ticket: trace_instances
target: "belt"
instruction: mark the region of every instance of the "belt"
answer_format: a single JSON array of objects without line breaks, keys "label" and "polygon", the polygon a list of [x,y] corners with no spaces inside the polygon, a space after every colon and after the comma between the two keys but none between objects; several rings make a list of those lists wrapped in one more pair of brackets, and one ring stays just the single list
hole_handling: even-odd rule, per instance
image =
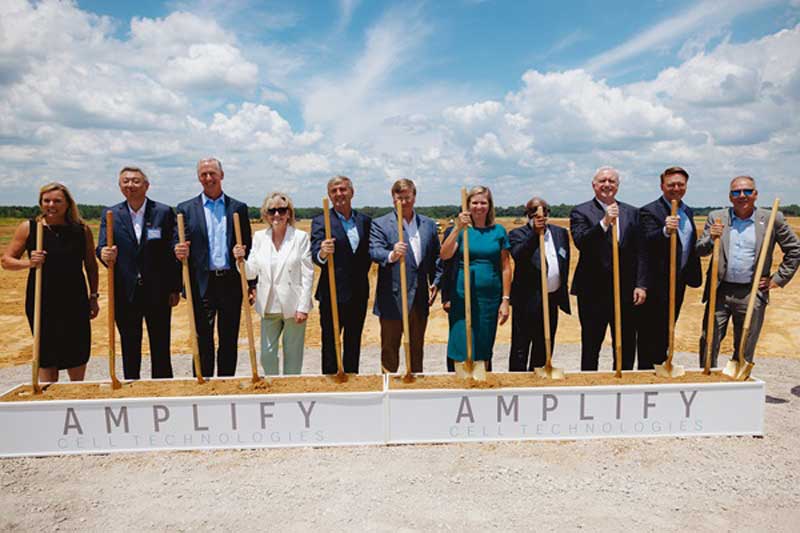
[{"label": "belt", "polygon": [[209,274],[214,277],[224,277],[231,273],[233,269],[221,269],[219,270],[211,270]]},{"label": "belt", "polygon": [[737,288],[751,287],[753,283],[744,283],[730,282],[722,280],[721,285]]}]

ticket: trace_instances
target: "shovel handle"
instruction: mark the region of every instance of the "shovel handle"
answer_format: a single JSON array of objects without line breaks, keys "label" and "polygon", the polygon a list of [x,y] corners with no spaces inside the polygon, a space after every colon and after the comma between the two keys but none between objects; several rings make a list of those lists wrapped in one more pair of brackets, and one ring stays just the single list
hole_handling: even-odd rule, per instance
[{"label": "shovel handle", "polygon": [[[709,300],[706,330],[706,349],[704,365],[704,374],[710,375],[711,360],[715,328],[715,320],[714,322],[716,304],[716,300],[718,285],[718,273],[720,249],[720,238],[714,238],[711,264],[711,272],[709,278]],[[721,222],[718,218],[715,223],[719,224]]]},{"label": "shovel handle", "polygon": [[[463,229],[463,247],[464,281],[465,307],[465,327],[466,333],[465,337],[466,343],[466,364],[467,368],[471,369],[473,360],[472,347],[472,328],[471,305],[471,289],[469,248],[468,227]],[[462,212],[468,211],[467,198],[467,191],[465,187],[462,187],[461,194],[461,202]]]},{"label": "shovel handle", "polygon": [[[108,330],[109,356],[109,374],[112,384],[112,388],[116,389],[122,387],[116,375],[115,323],[115,261],[108,265],[107,271],[108,313],[108,322],[107,326]],[[107,247],[114,247],[114,219],[112,210],[106,210],[106,225]]]},{"label": "shovel handle", "polygon": [[[550,326],[549,301],[549,297],[547,279],[547,263],[545,249],[545,235],[546,229],[539,232],[538,231],[541,279],[541,295],[543,315],[543,321],[546,361],[545,368],[549,369],[552,368],[551,360],[552,356]],[[536,216],[544,216],[543,207],[540,205],[537,209]]]},{"label": "shovel handle", "polygon": [[[665,366],[671,371],[674,352],[675,330],[676,296],[677,255],[677,231],[671,231],[669,238],[669,283],[668,306],[668,354]],[[671,216],[674,217],[678,215],[678,202],[674,198],[671,202]]]},{"label": "shovel handle", "polygon": [[773,203],[771,212],[767,227],[761,247],[757,264],[755,271],[745,317],[742,336],[740,341],[738,363],[739,361],[739,368],[743,368],[744,362],[744,352],[750,328],[755,302],[759,288],[760,280],[768,251],[771,239],[772,241],[774,225],[778,210],[779,204],[779,198],[776,198]]},{"label": "shovel handle", "polygon": [[[334,255],[327,256],[327,267],[330,297],[330,304],[333,324],[334,344],[337,363],[337,375],[341,376],[344,375],[343,363],[341,349],[341,341],[339,325],[338,303],[336,287],[334,260]],[[331,240],[331,224],[330,215],[329,200],[326,196],[323,200],[323,214],[325,229],[325,240]]]},{"label": "shovel handle", "polygon": [[609,229],[612,233],[612,255],[613,277],[614,326],[615,336],[614,346],[615,358],[615,377],[622,378],[622,344],[621,321],[620,281],[619,248],[617,233],[618,218],[610,225]]},{"label": "shovel handle", "polygon": [[[405,255],[399,259],[401,293],[402,316],[403,334],[403,340],[406,364],[406,376],[411,376],[412,372],[410,346],[410,333],[408,304],[407,287],[407,276]],[[402,202],[398,200],[396,204],[398,233],[399,243],[404,241],[403,215],[402,212]]]},{"label": "shovel handle", "polygon": [[[182,261],[182,276],[187,303],[187,313],[189,318],[190,334],[190,342],[192,350],[194,367],[197,381],[200,385],[205,382],[202,373],[194,312],[192,290],[188,259],[184,258]],[[177,219],[179,241],[181,244],[185,243],[185,234],[184,215],[178,212]]]},{"label": "shovel handle", "polygon": [[[42,282],[42,265],[38,265],[35,271],[34,304],[34,318],[33,333],[34,339],[32,365],[32,386],[34,394],[41,394],[42,390],[39,384],[40,351],[41,343],[41,316]],[[43,252],[43,220],[38,220],[36,226],[36,251]]]},{"label": "shovel handle", "polygon": [[[238,260],[238,264],[240,275],[242,298],[242,305],[244,309],[245,320],[248,339],[249,355],[252,373],[252,378],[254,382],[259,381],[258,370],[251,313],[251,307],[249,301],[249,289],[244,258]],[[243,245],[240,217],[238,212],[234,212],[233,217],[235,236],[237,245]]]}]

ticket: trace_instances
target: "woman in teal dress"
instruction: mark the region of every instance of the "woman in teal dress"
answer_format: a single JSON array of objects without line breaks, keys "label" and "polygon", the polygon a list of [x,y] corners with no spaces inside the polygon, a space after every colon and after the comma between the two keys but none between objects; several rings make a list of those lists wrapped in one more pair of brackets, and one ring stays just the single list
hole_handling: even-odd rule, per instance
[{"label": "woman in teal dress", "polygon": [[468,211],[460,213],[455,228],[445,240],[441,248],[441,260],[458,259],[452,266],[458,270],[451,278],[450,297],[451,305],[449,313],[448,369],[451,361],[464,361],[466,357],[466,334],[463,250],[462,246],[463,230],[467,228],[469,240],[472,340],[472,359],[487,361],[487,369],[491,370],[491,358],[496,335],[497,325],[505,323],[509,316],[509,305],[512,271],[507,233],[504,227],[495,223],[494,208],[491,192],[487,187],[478,186],[471,189],[467,196]]}]

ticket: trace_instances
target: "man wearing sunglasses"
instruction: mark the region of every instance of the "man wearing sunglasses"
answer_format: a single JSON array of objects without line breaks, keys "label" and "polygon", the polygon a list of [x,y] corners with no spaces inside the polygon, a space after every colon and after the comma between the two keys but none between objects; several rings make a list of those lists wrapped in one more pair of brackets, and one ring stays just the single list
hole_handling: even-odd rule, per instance
[{"label": "man wearing sunglasses", "polygon": [[[689,174],[683,168],[675,166],[666,169],[660,176],[661,197],[640,208],[640,217],[648,260],[649,285],[648,298],[637,317],[638,327],[637,344],[639,369],[653,369],[655,364],[661,364],[666,360],[668,345],[668,324],[670,260],[670,237],[673,232],[677,235],[677,262],[675,302],[675,320],[677,321],[684,298],[686,286],[699,287],[703,281],[699,256],[695,253],[696,233],[693,210],[682,201],[687,189]],[[671,200],[678,201],[678,213],[676,217],[671,216]]]},{"label": "man wearing sunglasses", "polygon": [[[759,293],[756,300],[744,355],[747,362],[752,362],[756,344],[764,318],[765,307],[768,302],[770,290],[784,286],[791,280],[800,264],[800,241],[779,211],[777,215],[772,235],[765,235],[770,215],[770,209],[756,208],[755,204],[758,197],[755,180],[749,176],[738,176],[731,181],[729,198],[733,207],[710,212],[702,237],[696,242],[696,251],[700,256],[710,255],[713,249],[713,239],[721,239],[721,250],[719,261],[718,279],[712,281],[718,284],[714,322],[714,341],[712,346],[711,363],[716,368],[720,343],[727,333],[729,319],[733,316],[734,336],[734,353],[732,359],[738,359],[739,346],[751,288],[761,246],[765,238],[769,239],[766,260],[759,284]],[[777,241],[784,255],[783,260],[775,272],[771,273],[774,246]],[[705,338],[707,315],[706,310],[700,343],[700,366],[704,366],[706,342]],[[707,302],[711,283],[709,268],[702,302]]]}]

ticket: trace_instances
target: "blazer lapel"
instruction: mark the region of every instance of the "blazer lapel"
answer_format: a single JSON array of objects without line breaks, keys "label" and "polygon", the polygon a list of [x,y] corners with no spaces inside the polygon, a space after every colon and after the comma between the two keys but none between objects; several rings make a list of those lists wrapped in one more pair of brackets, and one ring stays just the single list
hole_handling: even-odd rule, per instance
[{"label": "blazer lapel", "polygon": [[[295,229],[291,226],[288,225],[281,248],[283,254],[283,258],[279,253],[279,261],[276,268],[273,279],[278,279],[280,276],[284,268],[286,263],[293,254]],[[273,246],[268,247],[272,252]],[[271,230],[269,236],[271,242]]]},{"label": "blazer lapel", "polygon": [[[336,211],[332,209],[331,216],[331,234],[334,239],[343,243],[343,250],[353,256],[353,251],[349,239]],[[353,211],[351,216],[356,216]]]},{"label": "blazer lapel", "polygon": [[127,202],[123,202],[118,210],[117,209],[118,222],[121,226],[122,231],[127,232],[130,239],[133,244],[137,243],[136,237],[131,216]]},{"label": "blazer lapel", "polygon": [[761,247],[765,237],[768,215],[763,211],[757,208],[756,209],[754,219],[756,240],[755,247],[755,256],[757,261],[760,254]]},{"label": "blazer lapel", "polygon": [[148,228],[152,228],[153,206],[153,202],[146,199],[145,208],[145,212],[143,218],[143,224],[141,238],[139,242],[138,248],[141,253],[142,248],[143,249],[148,237]]},{"label": "blazer lapel", "polygon": [[[203,265],[206,270],[208,267],[210,251],[210,246],[208,228],[206,222],[205,213],[203,204],[202,195],[198,195],[194,203],[194,207],[195,213],[194,218],[200,222],[198,224],[201,230],[201,236],[199,245],[202,247],[198,250],[202,253],[197,258],[196,264]],[[187,240],[191,240],[190,235],[187,235]]]}]

